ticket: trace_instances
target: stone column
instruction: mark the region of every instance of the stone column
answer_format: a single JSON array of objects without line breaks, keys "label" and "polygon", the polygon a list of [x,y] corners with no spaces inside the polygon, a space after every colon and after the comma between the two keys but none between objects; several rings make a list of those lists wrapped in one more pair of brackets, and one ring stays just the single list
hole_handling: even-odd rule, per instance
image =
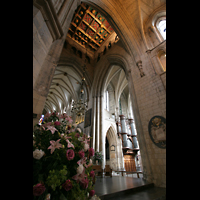
[{"label": "stone column", "polygon": [[[100,133],[101,138],[100,136],[101,144],[100,143],[103,157],[102,165],[102,169],[105,169],[106,156],[105,151],[105,140],[104,125],[104,120],[103,122],[104,118],[103,120],[104,112],[104,106],[103,108],[104,104],[104,99],[102,94],[100,97],[100,103],[101,105],[100,110],[101,108],[100,113],[100,126],[101,130],[100,128],[101,132],[100,131],[101,135]],[[103,171],[103,178],[105,174]]]},{"label": "stone column", "polygon": [[34,113],[38,114],[39,118],[41,116],[43,109],[49,90],[51,84],[55,69],[59,60],[60,56],[63,46],[65,39],[66,38],[62,38],[53,42],[47,55],[40,70],[40,72],[38,76],[37,77],[33,90],[33,113]]},{"label": "stone column", "polygon": [[115,109],[115,121],[118,121],[119,119],[119,110],[117,106]]},{"label": "stone column", "polygon": [[92,147],[95,151],[95,132],[96,134],[95,129],[96,125],[95,127],[96,123],[96,96],[93,96],[93,115],[91,116],[93,116],[92,120],[93,118],[93,122],[92,137],[93,137],[92,140]]},{"label": "stone column", "polygon": [[[45,5],[47,4],[51,5],[48,3],[49,1],[45,3],[42,1],[34,1],[33,4],[36,7],[41,10],[42,16],[43,14],[45,15],[44,19],[47,26],[53,38],[53,42],[50,47],[46,56],[41,66],[39,73],[38,73],[33,86],[33,114],[37,114],[37,118],[34,118],[33,123],[37,122],[39,119],[42,113],[44,106],[49,90],[51,84],[55,69],[59,61],[59,60],[63,47],[67,34],[74,12],[77,7],[77,1],[72,1],[70,9],[66,14],[65,18],[62,25],[63,25],[61,29],[59,25],[57,16],[52,16],[52,14],[53,10],[49,9],[51,8]],[[48,20],[47,21],[46,16],[53,17],[53,20]],[[33,18],[35,17],[35,13],[34,11]]]},{"label": "stone column", "polygon": [[99,117],[100,113],[99,111],[100,109],[99,97],[97,95],[96,100],[96,134],[95,139],[96,137],[95,142],[96,140],[95,145],[95,150],[98,151],[99,151],[99,121],[100,115]]},{"label": "stone column", "polygon": [[[125,171],[124,162],[123,149],[122,151],[123,145],[121,137],[121,133],[122,129],[121,127],[121,123],[117,121],[116,123],[118,136],[120,136],[121,141],[121,145],[118,146],[118,152],[122,155],[119,155],[118,162],[120,163],[117,165],[122,167],[118,170],[122,170]],[[122,166],[119,164],[122,163]]]},{"label": "stone column", "polygon": [[120,124],[121,126],[120,122],[117,121],[116,123],[116,127],[118,136],[121,136],[119,135],[121,132]]}]

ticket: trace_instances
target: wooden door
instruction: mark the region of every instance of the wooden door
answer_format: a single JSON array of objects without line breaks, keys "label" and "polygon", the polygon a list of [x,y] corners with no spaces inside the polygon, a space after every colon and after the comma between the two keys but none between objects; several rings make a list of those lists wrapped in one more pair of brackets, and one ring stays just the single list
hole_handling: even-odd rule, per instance
[{"label": "wooden door", "polygon": [[136,168],[134,155],[124,155],[124,159],[125,169],[127,171],[136,171]]}]

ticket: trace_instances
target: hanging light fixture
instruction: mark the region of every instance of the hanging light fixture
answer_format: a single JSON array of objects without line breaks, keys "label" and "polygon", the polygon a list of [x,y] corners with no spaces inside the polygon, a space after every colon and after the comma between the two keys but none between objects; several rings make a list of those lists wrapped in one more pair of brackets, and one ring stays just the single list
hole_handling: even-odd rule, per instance
[{"label": "hanging light fixture", "polygon": [[85,82],[85,77],[86,63],[87,49],[86,47],[86,51],[85,62],[83,68],[83,74],[81,84],[79,96],[79,100],[77,102],[75,101],[72,102],[72,107],[71,112],[76,114],[76,116],[82,116],[86,113],[85,112],[88,108],[87,101],[85,101],[83,100],[84,94],[84,90],[83,86]]}]

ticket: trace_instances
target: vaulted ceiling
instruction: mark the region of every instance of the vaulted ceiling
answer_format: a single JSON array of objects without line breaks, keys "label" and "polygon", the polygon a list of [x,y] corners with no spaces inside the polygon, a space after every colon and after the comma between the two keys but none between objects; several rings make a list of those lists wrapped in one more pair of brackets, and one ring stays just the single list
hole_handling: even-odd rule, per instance
[{"label": "vaulted ceiling", "polygon": [[[71,108],[70,107],[71,100],[74,99],[74,100],[78,98],[77,94],[78,95],[81,83],[81,77],[78,73],[73,67],[69,66],[57,66],[54,75],[49,91],[44,107],[46,111],[56,110],[56,111],[60,112],[64,110],[66,111]],[[85,89],[85,94],[87,94],[87,92]]]},{"label": "vaulted ceiling", "polygon": [[113,65],[110,71],[105,85],[105,89],[107,88],[109,84],[110,84],[115,92],[115,102],[117,106],[118,102],[118,101],[122,93],[124,93],[128,100],[129,89],[128,88],[128,82],[126,78],[124,70],[119,66],[115,65]]}]

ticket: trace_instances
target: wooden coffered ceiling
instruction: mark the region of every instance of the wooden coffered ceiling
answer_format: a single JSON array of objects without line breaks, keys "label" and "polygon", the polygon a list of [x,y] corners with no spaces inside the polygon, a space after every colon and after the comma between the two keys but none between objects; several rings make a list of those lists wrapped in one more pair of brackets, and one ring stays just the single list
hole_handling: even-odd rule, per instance
[{"label": "wooden coffered ceiling", "polygon": [[114,31],[113,29],[104,16],[102,16],[99,12],[95,10],[90,6],[84,3],[80,3],[82,4],[76,9],[71,23],[69,29],[67,36],[67,37],[71,38],[76,42],[83,47],[88,49],[94,52],[105,42]]}]

